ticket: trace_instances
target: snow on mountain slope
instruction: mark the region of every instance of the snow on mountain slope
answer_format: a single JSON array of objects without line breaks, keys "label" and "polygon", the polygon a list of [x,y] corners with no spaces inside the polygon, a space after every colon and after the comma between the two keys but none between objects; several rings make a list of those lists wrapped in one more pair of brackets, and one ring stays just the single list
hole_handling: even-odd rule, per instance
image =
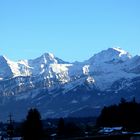
[{"label": "snow on mountain slope", "polygon": [[132,56],[127,52],[119,48],[109,48],[109,49],[101,51],[100,53],[96,54],[92,57],[89,59],[89,60],[91,64],[98,63],[117,63],[121,62],[120,63],[128,60],[132,58]]},{"label": "snow on mountain slope", "polygon": [[94,83],[99,89],[104,90],[110,87],[115,81],[120,79],[123,78],[130,79],[136,77],[139,72],[140,64],[139,60],[140,60],[139,56],[132,57],[129,53],[119,48],[109,48],[109,49],[101,51],[100,53],[96,54],[88,60],[83,62],[69,63],[57,58],[52,54],[50,53],[46,53],[39,57],[33,60],[23,60],[16,62],[11,61],[6,58],[1,56],[0,61],[1,68],[0,71],[0,78],[2,79],[15,77],[22,76],[37,76],[41,75],[45,78],[53,80],[53,79],[59,81],[64,84],[74,80],[79,79],[85,76],[87,81],[92,81],[88,79],[92,79]]},{"label": "snow on mountain slope", "polygon": [[75,112],[81,108],[87,107],[96,108],[103,105],[119,101],[122,96],[127,96],[127,98],[135,96],[140,97],[138,94],[140,90],[139,88],[140,78],[140,56],[136,56],[132,57],[129,53],[119,48],[109,48],[109,49],[102,51],[97,54],[93,55],[90,59],[83,62],[76,62],[72,63],[66,62],[56,57],[52,54],[46,53],[39,57],[35,59],[25,60],[21,60],[17,62],[12,61],[3,56],[0,56],[0,105],[2,113],[0,111],[0,115],[4,118],[5,112],[12,111],[16,113],[17,112],[19,119],[27,109],[31,107],[36,107],[40,109],[43,113],[54,117],[67,116],[73,112]]},{"label": "snow on mountain slope", "polygon": [[0,78],[1,80],[10,78],[15,76],[19,76],[20,74],[20,72],[18,68],[18,64],[15,62],[13,62],[8,59],[4,56],[0,56]]},{"label": "snow on mountain slope", "polygon": [[108,49],[103,51],[97,54],[96,54],[84,63],[89,64],[84,66],[85,69],[85,66],[89,66],[87,67],[86,67],[86,71],[88,71],[88,74],[93,76],[94,77],[96,86],[102,90],[104,90],[108,88],[112,85],[113,82],[122,78],[133,78],[137,76],[135,73],[127,73],[125,70],[126,66],[128,66],[128,62],[131,61],[132,57],[129,53],[119,48],[110,48]]}]

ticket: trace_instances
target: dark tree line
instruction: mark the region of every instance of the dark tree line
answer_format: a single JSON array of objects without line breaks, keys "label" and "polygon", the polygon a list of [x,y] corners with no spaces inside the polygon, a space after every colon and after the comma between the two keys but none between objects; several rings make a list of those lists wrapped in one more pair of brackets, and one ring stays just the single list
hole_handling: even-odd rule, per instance
[{"label": "dark tree line", "polygon": [[132,101],[129,101],[129,102],[122,98],[120,103],[117,105],[113,105],[106,107],[103,108],[99,117],[98,117],[96,125],[99,127],[102,126],[106,126],[110,127],[117,126],[124,126],[122,127],[129,131],[140,131],[140,104],[135,101],[135,97]]},{"label": "dark tree line", "polygon": [[[26,119],[23,123],[22,128],[22,134],[23,140],[43,140],[50,139],[51,135],[51,132],[49,135],[49,130],[43,128],[43,124],[42,123],[40,114],[37,109],[30,109],[27,115]],[[57,137],[59,139],[64,138],[62,139],[73,137],[81,136],[83,133],[81,129],[74,123],[73,122],[65,123],[64,119],[62,118],[59,119],[59,120],[56,128],[51,128],[54,130],[50,130],[55,132],[53,133],[57,135],[54,137]]]},{"label": "dark tree line", "polygon": [[[62,118],[60,118],[55,127],[50,127],[49,129],[46,127],[44,128],[42,123],[41,116],[38,110],[34,108],[29,110],[25,121],[24,121],[22,126],[17,128],[19,129],[17,130],[21,131],[21,132],[23,139],[24,140],[43,140],[50,139],[51,135],[54,134],[54,136],[58,139],[63,139],[67,138],[80,137],[84,136],[84,131],[89,132],[93,132],[94,127],[88,127],[88,126],[84,128],[78,126],[76,123],[72,122],[64,122],[66,121]],[[94,128],[105,127],[122,126],[128,131],[140,131],[140,103],[137,103],[134,98],[131,102],[130,100],[129,102],[122,98],[120,103],[117,105],[113,105],[106,107],[103,108],[100,115],[97,120],[96,123],[96,127]],[[10,129],[11,131],[11,127],[7,127],[9,131]]]}]

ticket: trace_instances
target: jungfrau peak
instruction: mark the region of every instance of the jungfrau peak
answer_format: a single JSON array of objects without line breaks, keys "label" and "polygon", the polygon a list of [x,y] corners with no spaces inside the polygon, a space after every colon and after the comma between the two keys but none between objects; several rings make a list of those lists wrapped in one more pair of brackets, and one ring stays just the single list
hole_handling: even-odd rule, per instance
[{"label": "jungfrau peak", "polygon": [[136,56],[132,57],[129,53],[125,51],[120,48],[109,48],[98,53],[92,56],[90,59],[83,62],[70,63],[62,60],[56,57],[50,53],[45,53],[41,56],[35,59],[25,60],[21,60],[17,62],[12,61],[3,56],[0,56],[0,102],[0,107],[2,111],[0,111],[0,116],[3,120],[9,112],[15,113],[16,119],[21,119],[24,117],[24,113],[31,107],[36,107],[40,110],[44,117],[58,117],[77,116],[81,114],[80,112],[84,112],[85,116],[89,115],[87,110],[89,108],[93,110],[93,115],[97,115],[100,111],[103,106],[119,102],[120,98],[124,97],[130,99],[133,97],[137,97],[137,100],[140,100],[140,94],[139,96],[140,86],[140,57]]},{"label": "jungfrau peak", "polygon": [[113,62],[126,61],[130,59],[131,59],[131,55],[127,52],[123,50],[120,48],[109,48],[109,49],[101,51],[100,53],[96,54],[91,58],[89,59],[92,61],[94,62],[92,63],[107,62]]}]

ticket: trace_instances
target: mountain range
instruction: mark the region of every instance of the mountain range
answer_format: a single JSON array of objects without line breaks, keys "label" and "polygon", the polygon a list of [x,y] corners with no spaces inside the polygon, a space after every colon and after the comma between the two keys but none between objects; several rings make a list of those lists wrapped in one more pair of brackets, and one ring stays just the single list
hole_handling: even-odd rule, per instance
[{"label": "mountain range", "polygon": [[137,101],[140,101],[140,55],[132,56],[127,52],[120,48],[109,48],[98,53],[83,62],[72,62],[74,63],[67,62],[56,57],[50,53],[45,53],[41,56],[35,59],[26,60],[22,60],[15,62],[10,60],[4,56],[0,56],[0,120],[6,120],[9,113],[13,114],[15,120],[19,120],[24,119],[27,112],[29,108],[35,107],[40,111],[43,118],[73,117],[80,117],[97,116],[100,112],[103,107],[112,104],[119,103],[120,99],[123,98],[130,100],[135,97]]}]

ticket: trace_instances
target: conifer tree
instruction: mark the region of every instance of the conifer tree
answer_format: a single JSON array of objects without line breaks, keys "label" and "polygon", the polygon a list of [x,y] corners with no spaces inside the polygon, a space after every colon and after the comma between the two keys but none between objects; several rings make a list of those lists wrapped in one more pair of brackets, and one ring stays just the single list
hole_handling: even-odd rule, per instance
[{"label": "conifer tree", "polygon": [[36,109],[30,109],[28,112],[28,114],[25,121],[23,125],[23,139],[26,140],[41,140],[42,138],[43,133],[43,129],[41,120],[41,116],[38,110]]}]

